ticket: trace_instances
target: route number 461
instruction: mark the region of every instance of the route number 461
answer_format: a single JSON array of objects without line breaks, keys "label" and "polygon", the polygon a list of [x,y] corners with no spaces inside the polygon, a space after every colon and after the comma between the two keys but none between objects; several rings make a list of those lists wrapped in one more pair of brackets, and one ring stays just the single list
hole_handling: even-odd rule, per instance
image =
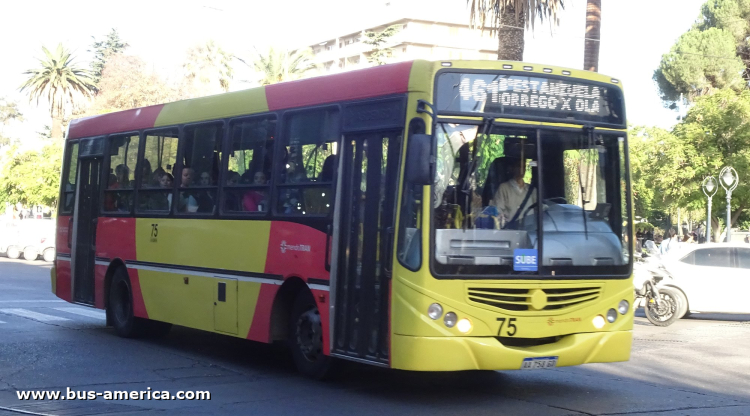
[{"label": "route number 461", "polygon": [[[506,331],[505,332],[506,335],[511,337],[515,335],[517,331],[517,327],[515,324],[517,318],[496,318],[500,322],[500,326],[498,330],[498,336],[503,336],[503,328],[505,327]],[[507,319],[507,327],[505,325]]]}]

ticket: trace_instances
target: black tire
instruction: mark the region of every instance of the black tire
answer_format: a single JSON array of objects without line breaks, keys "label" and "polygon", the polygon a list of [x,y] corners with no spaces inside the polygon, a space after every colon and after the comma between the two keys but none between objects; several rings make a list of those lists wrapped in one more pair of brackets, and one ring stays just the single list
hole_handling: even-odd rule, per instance
[{"label": "black tire", "polygon": [[689,316],[688,306],[689,306],[687,297],[682,291],[676,288],[671,288],[675,293],[676,299],[679,307],[677,313],[679,319]]},{"label": "black tire", "polygon": [[44,250],[42,255],[45,262],[52,262],[55,260],[56,254],[55,249],[53,248],[48,248]]},{"label": "black tire", "polygon": [[118,336],[126,338],[135,338],[142,337],[147,334],[149,328],[148,321],[134,316],[133,307],[132,291],[128,275],[124,268],[120,267],[115,272],[110,287],[109,293],[108,312],[111,318],[111,322]]},{"label": "black tire", "polygon": [[295,299],[290,316],[288,341],[296,367],[301,374],[314,379],[320,380],[330,377],[332,373],[333,358],[323,353],[323,337],[322,324],[319,311],[312,295],[308,292],[301,292]]},{"label": "black tire", "polygon": [[17,259],[19,258],[21,254],[20,249],[16,246],[9,246],[7,249],[6,254],[8,258],[13,259]]},{"label": "black tire", "polygon": [[659,295],[661,299],[662,306],[661,308],[657,307],[656,302],[651,299],[646,299],[646,303],[644,310],[647,319],[654,325],[664,327],[668,326],[677,321],[679,318],[678,312],[681,307],[679,301],[679,296],[676,290],[669,288],[659,288]]}]

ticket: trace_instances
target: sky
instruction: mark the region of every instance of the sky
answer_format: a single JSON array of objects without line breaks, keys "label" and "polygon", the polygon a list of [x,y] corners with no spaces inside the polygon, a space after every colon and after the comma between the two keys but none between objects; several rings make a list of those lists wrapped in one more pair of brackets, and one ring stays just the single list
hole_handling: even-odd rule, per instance
[{"label": "sky", "polygon": [[[255,47],[261,51],[271,45],[291,47],[306,45],[336,34],[350,33],[383,18],[400,7],[448,9],[452,15],[468,14],[465,0],[292,0],[271,2],[258,0],[240,1],[220,0],[148,1],[110,2],[79,0],[73,3],[41,0],[30,2],[0,2],[2,42],[0,46],[0,96],[17,101],[26,121],[0,127],[6,136],[34,139],[43,126],[51,124],[48,104],[42,100],[38,105],[18,90],[25,79],[24,71],[38,66],[37,59],[42,57],[42,45],[53,50],[59,42],[72,51],[79,66],[88,67],[91,57],[92,36],[102,40],[112,28],[118,29],[120,35],[130,46],[126,53],[139,56],[165,77],[177,77],[188,47],[212,39],[225,49],[247,57]],[[663,108],[652,79],[661,57],[695,21],[705,0],[602,0],[602,22],[599,72],[618,78],[624,85],[628,122],[635,125],[652,125],[669,128],[676,123],[676,112]],[[547,23],[535,23],[535,31],[527,31],[524,61],[582,69],[586,0],[565,0],[559,26],[552,27]],[[235,83],[232,89],[245,89],[247,84]]]}]

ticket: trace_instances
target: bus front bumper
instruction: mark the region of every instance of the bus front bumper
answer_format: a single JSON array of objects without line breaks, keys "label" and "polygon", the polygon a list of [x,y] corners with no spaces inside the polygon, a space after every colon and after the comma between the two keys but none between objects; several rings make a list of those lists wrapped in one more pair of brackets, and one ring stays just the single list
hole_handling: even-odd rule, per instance
[{"label": "bus front bumper", "polygon": [[558,356],[557,367],[572,366],[589,363],[616,362],[629,360],[632,343],[632,331],[614,331],[608,332],[570,334],[554,343],[529,347],[514,347],[501,344],[497,338],[491,337],[416,337],[392,334],[392,353],[391,364],[393,368],[417,371],[503,370],[515,370],[520,369],[525,358]]}]

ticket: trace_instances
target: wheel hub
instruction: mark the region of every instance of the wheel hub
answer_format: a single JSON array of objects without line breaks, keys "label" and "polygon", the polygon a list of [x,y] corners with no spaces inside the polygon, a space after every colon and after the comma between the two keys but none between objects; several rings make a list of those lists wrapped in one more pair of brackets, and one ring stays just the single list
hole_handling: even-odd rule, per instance
[{"label": "wheel hub", "polygon": [[296,327],[296,340],[298,347],[306,359],[312,362],[317,361],[322,353],[323,346],[322,327],[319,311],[313,307],[299,316]]}]

